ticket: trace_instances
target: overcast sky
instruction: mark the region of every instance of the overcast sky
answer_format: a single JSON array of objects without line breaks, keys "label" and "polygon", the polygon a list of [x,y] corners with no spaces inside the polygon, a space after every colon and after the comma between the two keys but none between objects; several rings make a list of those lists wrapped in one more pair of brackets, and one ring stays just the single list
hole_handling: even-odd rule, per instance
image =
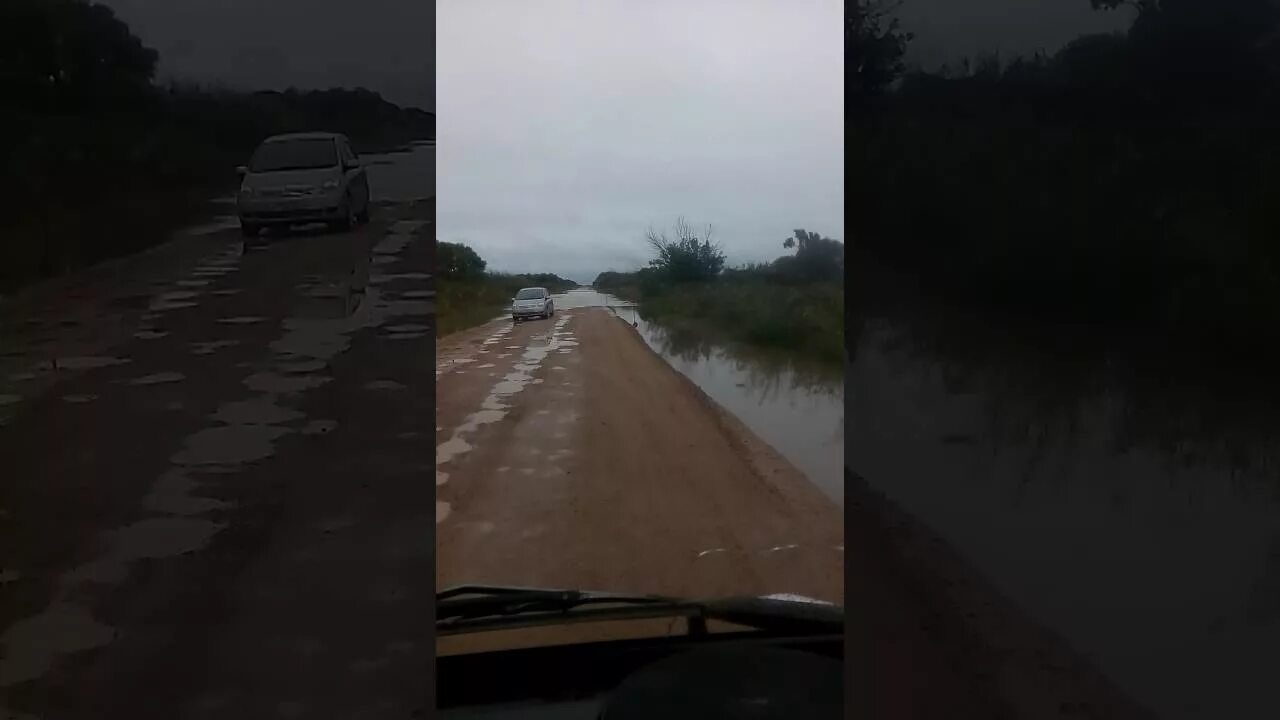
[{"label": "overcast sky", "polygon": [[843,226],[843,94],[841,0],[654,0],[642,3],[632,0],[440,0],[437,81],[437,212],[440,240],[467,242],[496,270],[553,272],[587,282],[602,270],[637,270],[650,257],[643,236],[647,226],[667,227],[681,214],[694,225],[712,224],[732,263],[772,259],[783,252],[781,242],[798,226],[840,238]]},{"label": "overcast sky", "polygon": [[291,85],[306,89],[363,86],[379,92],[391,102],[434,110],[434,7],[430,0],[105,0],[145,43],[160,53],[160,75],[203,81],[215,81],[239,89],[283,89]]}]

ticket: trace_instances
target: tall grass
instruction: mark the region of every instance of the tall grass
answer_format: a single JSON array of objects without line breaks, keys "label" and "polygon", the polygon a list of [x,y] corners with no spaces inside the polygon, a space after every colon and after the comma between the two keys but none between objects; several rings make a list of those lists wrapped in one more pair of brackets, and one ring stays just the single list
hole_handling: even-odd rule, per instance
[{"label": "tall grass", "polygon": [[840,283],[822,283],[786,285],[762,279],[733,280],[721,278],[711,282],[682,284],[662,289],[642,298],[642,311],[646,316],[665,324],[691,326],[722,340],[778,350],[825,362],[838,363],[844,360],[844,289]]}]

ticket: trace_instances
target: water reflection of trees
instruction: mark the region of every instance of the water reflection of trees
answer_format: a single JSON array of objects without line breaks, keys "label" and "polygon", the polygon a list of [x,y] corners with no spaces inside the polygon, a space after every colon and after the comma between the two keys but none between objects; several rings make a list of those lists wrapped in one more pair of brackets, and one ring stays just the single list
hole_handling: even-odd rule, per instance
[{"label": "water reflection of trees", "polygon": [[776,402],[781,396],[801,393],[809,395],[838,398],[843,396],[843,373],[841,369],[796,359],[781,352],[773,352],[722,342],[708,334],[705,328],[681,324],[661,325],[646,321],[646,329],[660,353],[687,364],[710,363],[731,369],[742,382],[744,389],[761,404]]},{"label": "water reflection of trees", "polygon": [[863,346],[873,345],[892,359],[895,369],[935,383],[948,395],[968,395],[981,399],[983,438],[994,449],[1016,445],[1030,452],[1023,478],[1046,473],[1045,459],[1081,457],[1082,443],[1104,439],[1106,451],[1118,455],[1134,450],[1152,450],[1172,468],[1222,469],[1234,478],[1249,474],[1275,476],[1280,422],[1280,389],[1270,380],[1244,376],[1219,368],[1186,366],[1154,353],[1116,350],[1120,343],[1091,336],[1087,329],[1042,327],[1003,331],[982,320],[946,310],[868,321]]}]

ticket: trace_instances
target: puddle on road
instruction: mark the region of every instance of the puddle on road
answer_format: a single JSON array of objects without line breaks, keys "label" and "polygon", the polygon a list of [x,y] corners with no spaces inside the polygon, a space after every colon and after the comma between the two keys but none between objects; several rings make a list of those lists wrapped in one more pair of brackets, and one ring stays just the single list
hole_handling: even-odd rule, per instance
[{"label": "puddle on road", "polygon": [[[541,381],[533,376],[549,352],[559,350],[562,344],[573,336],[563,328],[572,320],[572,314],[564,313],[556,321],[549,331],[538,334],[530,338],[531,345],[525,349],[520,362],[515,364],[512,372],[506,374],[504,379],[494,384],[489,394],[481,403],[481,409],[471,414],[454,430],[450,439],[437,446],[437,468],[450,462],[458,456],[470,451],[473,447],[465,438],[484,425],[500,422],[511,408],[507,401],[511,396],[522,391],[525,386]],[[483,341],[490,343],[510,331],[510,325]],[[452,359],[452,364],[473,361],[470,359]],[[519,349],[518,345],[509,348]]]},{"label": "puddle on road", "polygon": [[184,290],[182,291],[171,291],[162,293],[152,299],[147,308],[152,312],[159,312],[194,307],[199,304],[190,300],[201,295],[196,291]]},{"label": "puddle on road", "polygon": [[312,373],[327,369],[328,365],[324,360],[305,360],[307,361],[287,362],[276,363],[276,369],[287,374],[303,374]]},{"label": "puddle on road", "polygon": [[197,307],[199,303],[187,301],[176,301],[172,302],[151,304],[151,309],[155,311],[165,311],[174,310]]},{"label": "puddle on road", "polygon": [[213,498],[196,496],[191,493],[201,484],[190,477],[180,468],[171,468],[155,483],[143,502],[144,508],[152,512],[175,515],[197,515],[221,509],[230,508],[232,504]]},{"label": "puddle on road", "polygon": [[449,462],[456,456],[467,452],[471,450],[472,446],[463,438],[455,436],[449,440],[437,446],[436,453],[436,466],[445,464]]},{"label": "puddle on road", "polygon": [[133,338],[141,340],[151,340],[164,338],[170,334],[166,331],[146,330],[141,330],[133,334]]},{"label": "puddle on road", "polygon": [[63,401],[74,404],[80,404],[90,402],[97,399],[99,396],[95,394],[73,394],[61,396]]},{"label": "puddle on road", "polygon": [[243,325],[246,324],[254,324],[262,322],[266,318],[259,316],[236,316],[232,317],[220,318],[216,321],[223,324]]},{"label": "puddle on road", "polygon": [[161,372],[132,379],[128,381],[128,385],[138,386],[151,385],[175,382],[184,380],[186,376],[179,372],[169,371],[167,372]]},{"label": "puddle on road", "polygon": [[128,564],[141,559],[173,557],[203,548],[216,533],[226,525],[206,520],[181,517],[160,517],[146,519],[105,534],[109,549],[103,557],[88,564],[73,569],[62,576],[62,581],[68,585],[84,582],[109,584],[123,581],[128,575]]},{"label": "puddle on road", "polygon": [[115,638],[115,630],[95,621],[87,609],[81,606],[63,601],[57,601],[38,614],[19,621],[8,628],[0,638],[4,653],[0,660],[0,687],[6,687],[36,679],[44,675],[61,655],[86,650],[107,644]]},{"label": "puddle on road", "polygon": [[266,425],[227,425],[201,430],[186,438],[183,449],[171,457],[171,462],[180,465],[237,465],[267,458],[274,453],[274,441],[291,432],[288,428]]},{"label": "puddle on road", "polygon": [[217,350],[222,348],[235,346],[239,344],[240,340],[216,340],[218,341],[196,342],[190,344],[192,354],[199,355],[206,355],[211,354]]},{"label": "puddle on road", "polygon": [[339,422],[332,420],[315,420],[310,422],[301,429],[301,434],[306,435],[316,435],[327,434],[337,428]]},{"label": "puddle on road", "polygon": [[252,375],[242,381],[245,386],[255,391],[280,394],[295,393],[315,388],[330,382],[333,378],[329,376],[313,375],[284,375],[268,372],[261,372]]},{"label": "puddle on road", "polygon": [[273,425],[287,423],[305,417],[302,412],[276,404],[273,397],[268,396],[226,403],[220,406],[217,411],[209,416],[210,419],[230,425]]},{"label": "puddle on road", "polygon": [[436,520],[437,524],[443,522],[449,515],[451,511],[451,507],[449,503],[444,501],[436,501]]}]

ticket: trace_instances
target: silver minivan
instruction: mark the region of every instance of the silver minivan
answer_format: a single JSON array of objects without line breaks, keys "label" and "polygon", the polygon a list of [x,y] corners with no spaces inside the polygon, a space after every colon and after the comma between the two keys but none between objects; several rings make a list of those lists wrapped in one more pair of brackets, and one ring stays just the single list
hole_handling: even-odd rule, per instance
[{"label": "silver minivan", "polygon": [[548,318],[554,315],[554,303],[548,290],[542,287],[521,288],[513,298],[511,311],[513,321],[518,322],[523,318],[539,317]]},{"label": "silver minivan", "polygon": [[370,196],[367,173],[345,136],[337,133],[313,132],[272,136],[263,141],[254,152],[248,165],[236,169],[243,179],[236,203],[242,232],[252,238],[264,227],[279,227],[318,222],[326,223],[335,228],[346,229],[369,220]]}]

